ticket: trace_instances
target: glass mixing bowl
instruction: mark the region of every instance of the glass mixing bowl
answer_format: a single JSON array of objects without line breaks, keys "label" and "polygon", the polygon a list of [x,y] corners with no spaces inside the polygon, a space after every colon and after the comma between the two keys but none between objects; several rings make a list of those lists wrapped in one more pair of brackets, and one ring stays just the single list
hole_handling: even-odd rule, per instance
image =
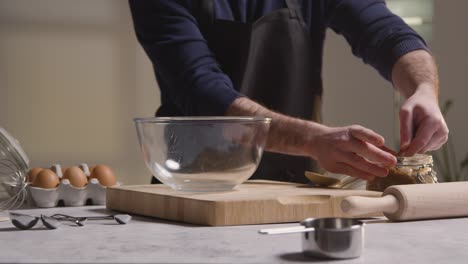
[{"label": "glass mixing bowl", "polygon": [[152,118],[134,118],[140,146],[146,165],[153,175],[163,183],[168,185],[176,190],[205,192],[230,190],[247,180],[254,173],[261,159],[269,130],[271,119],[263,117],[156,117]]}]

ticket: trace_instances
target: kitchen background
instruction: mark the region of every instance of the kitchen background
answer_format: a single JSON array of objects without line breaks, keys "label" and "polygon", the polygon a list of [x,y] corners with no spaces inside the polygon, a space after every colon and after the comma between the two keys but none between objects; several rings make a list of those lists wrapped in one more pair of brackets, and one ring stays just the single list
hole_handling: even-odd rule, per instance
[{"label": "kitchen background", "polygon": [[[140,184],[149,182],[150,175],[146,169],[140,154],[135,131],[132,121],[133,117],[152,116],[159,104],[159,94],[150,62],[135,39],[127,2],[123,0],[80,0],[0,0],[0,124],[18,139],[31,160],[31,166],[48,166],[57,163],[68,166],[84,162],[89,164],[104,163],[113,167],[119,180],[126,184]],[[389,6],[396,12],[402,15],[426,37],[439,66],[441,92],[440,97],[441,105],[450,99],[454,101],[447,118],[455,153],[459,163],[468,152],[468,123],[466,118],[468,93],[468,15],[468,1],[450,0],[388,0]],[[358,124],[369,127],[385,136],[388,146],[393,147],[397,144],[396,102],[391,85],[378,76],[374,70],[352,56],[349,47],[343,38],[329,30],[326,47],[324,71],[325,92],[324,97],[324,119],[326,124],[335,126]]]}]

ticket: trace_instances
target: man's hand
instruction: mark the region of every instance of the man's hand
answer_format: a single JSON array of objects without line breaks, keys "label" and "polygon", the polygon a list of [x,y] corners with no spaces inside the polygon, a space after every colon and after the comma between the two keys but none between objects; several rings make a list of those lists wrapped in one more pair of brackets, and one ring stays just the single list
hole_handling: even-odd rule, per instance
[{"label": "man's hand", "polygon": [[436,65],[431,55],[426,50],[417,50],[408,53],[401,57],[395,64],[392,71],[392,79],[395,87],[406,99],[400,110],[400,155],[411,156],[417,153],[422,153],[440,148],[448,140],[448,129],[438,105],[438,77]]},{"label": "man's hand", "polygon": [[436,95],[433,88],[429,87],[421,87],[402,104],[400,111],[400,155],[411,156],[417,153],[423,153],[427,151],[437,150],[447,141],[449,131],[439,107]]},{"label": "man's hand", "polygon": [[330,172],[344,174],[367,180],[372,180],[375,176],[380,177],[385,177],[388,173],[388,167],[393,167],[396,163],[396,158],[391,154],[378,148],[384,145],[384,138],[372,130],[356,125],[344,127],[327,127],[323,126],[320,133],[315,136],[312,143],[313,148],[313,152],[312,156],[317,160],[320,166]]},{"label": "man's hand", "polygon": [[384,146],[384,138],[380,135],[369,129],[356,125],[344,127],[330,127],[313,122],[290,117],[271,111],[256,103],[247,98],[237,98],[228,110],[227,115],[248,115],[267,116],[273,118],[265,150],[292,155],[307,156],[316,159],[321,167],[328,171],[335,173],[340,173],[363,179],[370,180],[376,176],[381,177],[387,176],[388,172],[387,168],[396,165],[396,159],[394,155],[379,148]]}]

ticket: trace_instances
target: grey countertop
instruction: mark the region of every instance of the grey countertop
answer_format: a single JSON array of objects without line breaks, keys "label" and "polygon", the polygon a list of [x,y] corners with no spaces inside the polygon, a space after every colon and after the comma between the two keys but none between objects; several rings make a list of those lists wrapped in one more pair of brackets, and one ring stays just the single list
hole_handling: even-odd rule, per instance
[{"label": "grey countertop", "polygon": [[[311,262],[326,263],[332,262],[345,263],[432,263],[468,263],[468,218],[392,223],[379,219],[370,220],[366,226],[366,242],[363,256],[357,259],[334,261],[329,261],[304,257],[301,252],[301,234],[278,235],[274,236],[260,235],[257,231],[262,228],[290,226],[295,224],[269,225],[258,225],[223,227],[211,227],[197,226],[144,217],[134,216],[131,222],[126,225],[115,224],[111,221],[88,222],[85,226],[81,227],[66,224],[55,230],[48,230],[40,224],[30,230],[18,230],[8,221],[0,222],[0,262],[12,262],[29,263],[33,262],[86,263],[117,263],[121,262],[142,263],[293,263]],[[22,210],[18,211],[33,215],[63,213],[78,216],[103,215],[111,213],[102,206],[85,206]]]}]

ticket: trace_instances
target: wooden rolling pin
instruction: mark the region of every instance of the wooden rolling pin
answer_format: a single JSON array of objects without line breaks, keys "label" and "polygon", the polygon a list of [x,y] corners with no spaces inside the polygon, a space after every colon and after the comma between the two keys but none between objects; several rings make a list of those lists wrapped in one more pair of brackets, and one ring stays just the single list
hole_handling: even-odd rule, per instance
[{"label": "wooden rolling pin", "polygon": [[400,185],[388,187],[383,193],[382,197],[375,198],[369,197],[351,196],[344,199],[341,204],[341,208],[343,212],[352,216],[365,215],[365,214],[382,212],[389,220],[394,221],[417,220],[468,216],[468,182],[453,182],[449,183],[427,184]]}]

